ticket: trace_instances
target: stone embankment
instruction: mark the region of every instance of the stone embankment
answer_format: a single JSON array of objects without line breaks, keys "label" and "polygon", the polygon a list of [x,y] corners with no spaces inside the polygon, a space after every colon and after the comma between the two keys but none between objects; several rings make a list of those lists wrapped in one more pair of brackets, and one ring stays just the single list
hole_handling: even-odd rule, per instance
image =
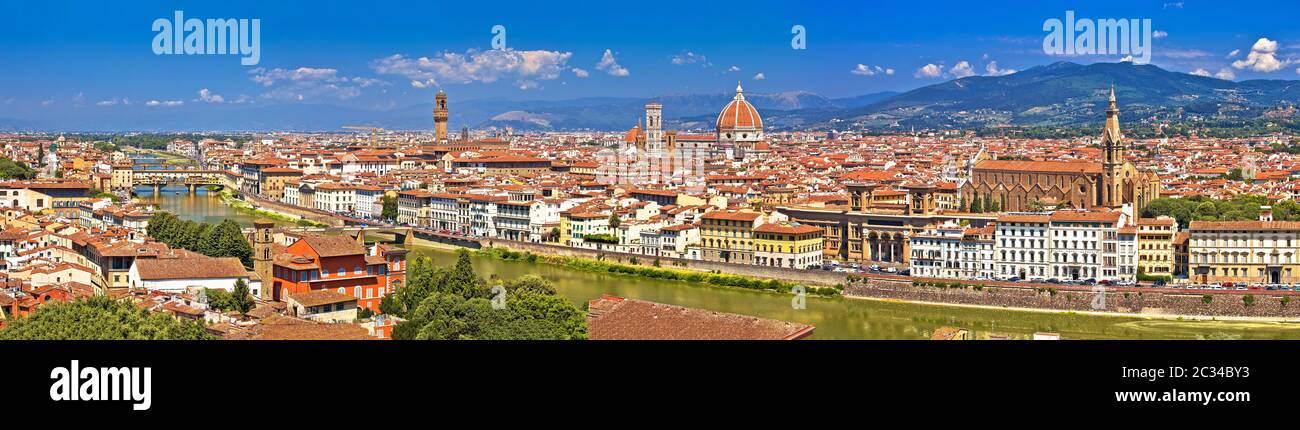
[{"label": "stone embankment", "polygon": [[[1170,290],[1143,289],[1139,288],[1109,289],[1100,293],[1085,289],[1066,289],[1038,286],[1007,286],[975,284],[968,281],[952,280],[946,282],[931,280],[916,283],[905,279],[869,277],[844,287],[844,295],[937,303],[1073,311],[1091,311],[1172,316],[1177,315],[1215,317],[1250,317],[1284,319],[1300,319],[1300,296],[1280,292],[1273,294],[1251,294],[1232,292],[1203,293],[1192,291],[1174,292]],[[1104,305],[1100,310],[1095,305],[1104,304],[1097,298],[1099,294],[1105,294]]]}]

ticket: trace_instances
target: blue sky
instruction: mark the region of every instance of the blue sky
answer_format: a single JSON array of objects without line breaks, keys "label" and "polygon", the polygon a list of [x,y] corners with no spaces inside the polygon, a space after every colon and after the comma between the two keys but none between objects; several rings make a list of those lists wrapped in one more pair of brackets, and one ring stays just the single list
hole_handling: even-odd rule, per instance
[{"label": "blue sky", "polygon": [[[1108,1],[918,2],[713,0],[636,2],[496,1],[224,2],[65,2],[5,2],[0,8],[6,23],[0,27],[0,117],[38,118],[82,110],[152,107],[182,109],[205,104],[323,103],[377,109],[428,102],[438,87],[459,99],[551,100],[601,96],[650,96],[679,93],[728,92],[741,80],[751,92],[805,90],[836,98],[888,90],[903,91],[969,74],[1007,73],[1064,59],[1083,63],[1120,60],[1118,55],[1059,57],[1042,53],[1044,19],[1063,19],[1068,9],[1081,18],[1150,18],[1157,32],[1152,63],[1171,70],[1208,74],[1233,79],[1300,79],[1300,27],[1293,24],[1300,8],[1295,2]],[[189,18],[257,18],[261,20],[260,65],[244,66],[235,55],[154,55],[152,21],[171,17],[179,9]],[[505,25],[507,52],[490,52],[493,25]],[[807,28],[807,50],[791,49],[791,26]]]}]

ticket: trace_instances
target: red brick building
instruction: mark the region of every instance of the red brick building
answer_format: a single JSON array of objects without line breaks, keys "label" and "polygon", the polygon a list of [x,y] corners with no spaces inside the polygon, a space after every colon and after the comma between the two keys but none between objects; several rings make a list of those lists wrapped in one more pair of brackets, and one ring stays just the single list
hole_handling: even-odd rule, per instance
[{"label": "red brick building", "polygon": [[381,299],[402,286],[405,280],[406,258],[407,250],[393,246],[378,244],[369,249],[351,238],[340,236],[307,235],[288,247],[285,252],[275,257],[273,268],[274,300],[285,301],[289,294],[323,290],[330,290],[358,298],[358,306],[378,311]]}]

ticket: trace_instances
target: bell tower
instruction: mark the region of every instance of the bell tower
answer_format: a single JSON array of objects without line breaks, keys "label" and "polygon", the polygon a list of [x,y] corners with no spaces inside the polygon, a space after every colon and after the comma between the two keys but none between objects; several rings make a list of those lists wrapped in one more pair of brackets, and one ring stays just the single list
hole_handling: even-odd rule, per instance
[{"label": "bell tower", "polygon": [[261,280],[260,299],[268,301],[274,300],[274,293],[277,287],[273,278],[273,260],[272,249],[273,239],[272,230],[274,225],[270,220],[259,219],[254,222],[254,231],[252,236],[254,272],[258,275]]},{"label": "bell tower", "polygon": [[645,106],[645,133],[646,151],[653,153],[657,153],[663,150],[663,136],[661,120],[662,118],[662,106],[658,103],[652,101]]},{"label": "bell tower", "polygon": [[444,91],[439,90],[435,97],[435,107],[433,112],[435,123],[435,132],[437,142],[442,143],[447,141],[447,123],[449,116],[449,112],[447,106],[447,97]]},{"label": "bell tower", "polygon": [[1122,175],[1125,159],[1123,138],[1120,129],[1118,116],[1119,112],[1113,87],[1112,85],[1109,98],[1109,105],[1106,111],[1106,119],[1102,139],[1103,161],[1102,159],[1103,181],[1101,205],[1109,207],[1117,207],[1122,205],[1124,196]]}]

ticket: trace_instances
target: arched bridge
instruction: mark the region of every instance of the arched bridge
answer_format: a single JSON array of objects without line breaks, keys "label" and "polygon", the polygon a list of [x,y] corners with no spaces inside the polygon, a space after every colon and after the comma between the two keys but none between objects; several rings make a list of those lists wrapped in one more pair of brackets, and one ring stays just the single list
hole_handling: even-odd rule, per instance
[{"label": "arched bridge", "polygon": [[186,185],[192,194],[198,186],[223,186],[222,178],[223,172],[218,170],[135,170],[132,174],[132,186],[152,186],[156,194],[163,186],[172,185]]}]

